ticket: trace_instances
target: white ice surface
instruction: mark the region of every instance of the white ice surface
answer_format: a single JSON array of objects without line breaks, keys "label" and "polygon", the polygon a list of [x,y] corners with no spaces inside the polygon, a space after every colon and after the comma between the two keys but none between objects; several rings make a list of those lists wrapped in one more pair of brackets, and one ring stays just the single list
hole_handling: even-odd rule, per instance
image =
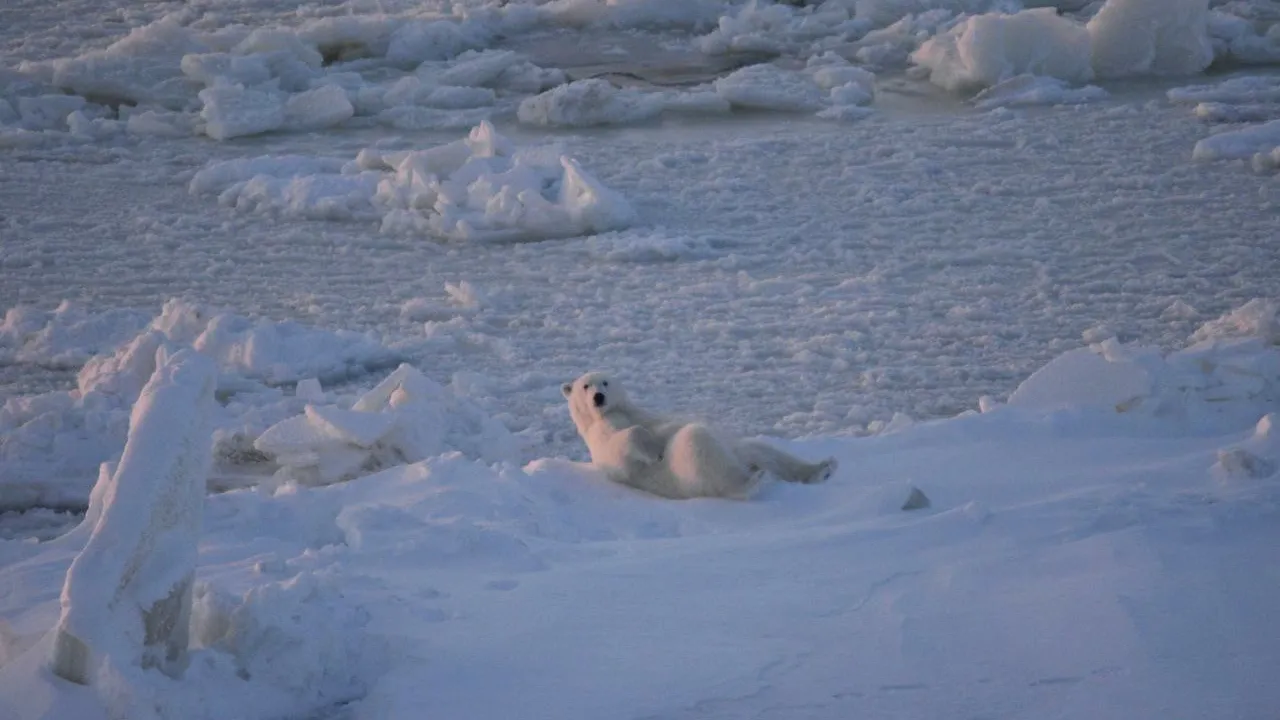
[{"label": "white ice surface", "polygon": [[1010,14],[994,13],[966,16],[949,29],[923,42],[910,59],[928,71],[931,81],[951,91],[982,89],[1022,74],[1041,75],[1079,84],[1095,77],[1112,78],[1148,75],[1190,75],[1204,70],[1216,57],[1209,30],[1208,0],[1107,0],[1086,24],[1051,7],[1037,7]]},{"label": "white ice surface", "polygon": [[1280,120],[1275,120],[1266,123],[1251,125],[1238,129],[1223,131],[1199,141],[1194,147],[1193,158],[1198,160],[1246,159],[1258,154],[1270,153],[1274,148],[1280,147]]},{"label": "white ice surface", "polygon": [[1087,25],[1092,42],[1092,66],[1098,77],[1115,77],[1150,74],[1161,75],[1187,75],[1203,71],[1215,58],[1208,31],[1208,0],[1108,0]]},{"label": "white ice surface", "polygon": [[714,85],[716,92],[733,106],[740,108],[802,112],[819,110],[825,103],[822,90],[806,73],[784,69],[770,63],[762,63],[743,68],[715,81]]},{"label": "white ice surface", "polygon": [[[120,454],[129,411],[161,343],[193,343],[212,323],[183,315],[174,341],[139,329],[173,295],[243,316],[220,325],[215,489],[260,485],[207,498],[189,667],[182,681],[124,671],[88,690],[53,681],[45,668],[62,580],[84,534],[38,545],[15,537],[67,521],[50,507],[1,518],[0,579],[0,717],[43,718],[418,718],[425,706],[443,717],[1124,717],[1265,717],[1277,705],[1272,610],[1276,605],[1275,311],[1274,298],[1275,177],[1240,173],[1240,163],[1192,163],[1189,149],[1207,133],[1200,117],[1155,100],[1169,81],[1101,81],[1112,95],[1074,108],[978,111],[901,74],[910,52],[972,13],[1018,11],[1020,3],[974,0],[835,0],[813,8],[624,0],[550,4],[292,3],[270,0],[177,9],[167,4],[14,0],[0,32],[0,308],[22,307],[0,334],[0,476],[16,505],[82,506],[98,462]],[[639,225],[583,238],[511,244],[437,243],[378,231],[341,183],[301,182],[287,197],[315,215],[291,215],[270,171],[245,167],[247,157],[299,158],[300,175],[388,179],[414,151],[448,145],[482,118],[493,118],[517,148],[556,146],[537,160],[572,156],[598,180],[570,183],[581,198],[605,186],[625,196]],[[669,503],[632,494],[561,458],[582,458],[558,385],[592,367],[616,371],[650,407],[711,418],[740,435],[769,435],[804,456],[838,455],[843,473],[822,487],[773,486],[750,503]],[[434,442],[447,421],[423,411],[411,437],[436,454],[421,462],[322,488],[266,481],[278,467],[253,441],[291,417],[322,429],[325,466],[360,474],[395,405],[352,409],[388,369],[363,362],[389,349],[466,408],[457,437],[514,439],[524,464],[489,464],[479,449]],[[617,64],[601,69],[614,83],[707,83],[659,94],[667,111],[643,125],[547,131],[512,120],[521,100],[597,70],[572,58],[616,43]],[[233,81],[282,103],[286,119],[268,133],[211,141],[198,91]],[[1265,62],[1278,37],[1265,1],[1216,3],[1208,34],[1222,62]],[[225,161],[230,185],[263,179],[246,197],[264,212],[230,212],[189,191],[197,173]],[[1270,105],[1267,68],[1249,69],[1257,81],[1188,92],[1193,102]],[[800,115],[725,115],[731,96],[766,108],[795,107],[862,121],[835,125]],[[780,50],[775,74],[712,93],[710,82]],[[875,70],[873,108],[856,104],[869,86],[826,54]],[[933,507],[905,515],[898,510],[911,486],[926,491]],[[279,328],[258,332],[259,317],[292,321],[329,339]],[[1060,1],[1066,18],[1082,25],[1098,8]],[[199,78],[183,73],[187,56],[210,57]],[[224,129],[255,120],[254,113],[228,113]],[[570,59],[539,65],[550,44]],[[1057,87],[1035,79],[1029,103]],[[340,340],[339,327],[378,346]],[[692,68],[648,64],[678,56]],[[932,422],[979,406],[983,414]]]},{"label": "white ice surface", "polygon": [[522,101],[518,111],[518,118],[522,124],[552,127],[575,127],[632,123],[652,118],[663,110],[662,96],[630,90],[619,90],[605,80],[587,79],[563,85]]},{"label": "white ice surface", "polygon": [[[42,670],[48,624],[57,617],[57,582],[86,535],[77,532],[45,546],[0,541],[8,592],[0,597],[8,662],[0,664],[0,699],[14,718],[106,718],[108,712],[143,718],[416,717],[427,702],[443,717],[593,718],[628,713],[682,717],[759,714],[804,704],[808,718],[999,711],[1012,717],[1076,717],[1258,716],[1280,701],[1271,673],[1278,651],[1265,632],[1280,585],[1270,557],[1280,490],[1274,414],[1258,413],[1280,401],[1280,351],[1274,344],[1277,303],[1259,301],[1200,329],[1196,344],[1170,356],[1112,342],[1064,355],[1027,380],[1009,405],[949,420],[900,426],[877,437],[816,439],[790,444],[795,453],[837,456],[843,471],[823,486],[769,486],[752,501],[664,501],[610,483],[590,467],[556,459],[492,466],[455,455],[440,456],[327,487],[236,491],[206,498],[189,666],[181,683],[157,672],[118,671],[88,688],[65,685]],[[932,501],[928,510],[900,510],[912,488],[922,488]],[[366,442],[379,432],[344,415],[331,417]],[[1112,364],[1136,369],[1138,382],[1112,377]],[[369,408],[397,391],[386,386],[367,395]],[[1111,404],[1135,392],[1150,403]]]},{"label": "white ice surface", "polygon": [[[37,329],[22,351],[37,355],[18,355],[19,362],[79,362],[74,388],[8,399],[0,410],[0,506],[9,509],[39,505],[84,508],[99,464],[118,456],[125,441],[130,411],[155,369],[157,352],[164,348],[191,346],[215,362],[220,374],[219,390],[227,395],[239,392],[251,397],[257,393],[269,403],[279,402],[278,393],[263,387],[319,377],[329,383],[394,365],[402,355],[367,334],[345,331],[331,332],[290,322],[276,323],[213,311],[196,304],[172,300],[148,326],[134,315],[109,312],[97,317],[77,312],[65,305],[49,315],[49,324]],[[234,417],[234,406],[216,424],[230,428],[240,427],[246,419]],[[75,352],[48,346],[48,342],[77,342]],[[27,312],[10,311],[9,320],[39,317]],[[6,325],[20,330],[22,324],[12,321]],[[100,354],[84,359],[89,350]],[[263,420],[249,421],[251,427]]]},{"label": "white ice surface", "polygon": [[1018,75],[987,88],[973,97],[972,101],[977,108],[986,110],[995,108],[1046,105],[1072,105],[1099,101],[1108,97],[1108,93],[1098,86],[1090,85],[1076,88],[1070,87],[1067,82],[1056,78],[1032,75]]},{"label": "white ice surface", "polygon": [[1167,91],[1168,98],[1175,103],[1189,104],[1205,102],[1244,103],[1271,103],[1280,102],[1280,77],[1272,75],[1246,75],[1227,79],[1216,83],[1186,86],[1174,88]]},{"label": "white ice surface", "polygon": [[992,86],[1023,74],[1042,75],[1076,83],[1089,81],[1094,75],[1090,60],[1091,38],[1085,27],[1076,21],[1058,16],[1052,8],[1041,8],[1009,15],[993,13],[968,17],[953,28],[924,43],[912,56],[913,62],[929,70],[930,81],[950,91],[967,91]]},{"label": "white ice surface", "polygon": [[[328,162],[326,173],[371,147],[376,158],[452,143],[459,133],[384,137],[381,130],[248,139],[249,147],[224,146],[197,139],[152,139],[144,146],[46,148],[11,152],[3,183],[10,244],[0,265],[0,307],[28,305],[48,313],[62,297],[100,313],[124,308],[148,318],[175,292],[244,314],[424,343],[429,349],[403,357],[443,384],[459,371],[480,374],[511,427],[563,453],[580,452],[570,430],[545,413],[546,390],[590,367],[606,367],[655,392],[657,405],[684,413],[710,407],[741,434],[799,435],[857,430],[900,411],[918,419],[956,414],[986,395],[1001,397],[1090,328],[1105,322],[1123,337],[1160,345],[1176,344],[1203,319],[1271,291],[1276,266],[1257,258],[1273,234],[1274,184],[1225,163],[1192,163],[1190,150],[1207,132],[1187,108],[1152,105],[1118,90],[1111,99],[1063,110],[972,114],[939,98],[904,111],[888,108],[859,123],[832,125],[801,117],[663,121],[655,126],[555,134],[554,144],[635,208],[641,224],[623,237],[678,239],[677,262],[629,262],[621,273],[614,249],[593,251],[588,240],[511,245],[440,244],[378,231],[377,219],[313,223],[271,213],[229,212],[187,190],[195,173],[214,163],[264,155]],[[71,374],[24,362],[0,366],[5,397],[71,387]],[[443,287],[467,280],[487,301],[472,310],[449,303]],[[43,208],[62,197],[79,197],[84,212],[52,221]],[[508,127],[516,146],[548,146],[546,135]],[[440,311],[402,316],[403,304],[423,297]],[[881,83],[878,105],[913,97]]]},{"label": "white ice surface", "polygon": [[118,462],[102,472],[80,535],[85,545],[67,572],[60,600],[61,609],[51,666],[62,679],[89,685],[110,684],[119,674],[127,677],[148,668],[178,673],[185,667],[191,592],[196,568],[210,458],[216,367],[209,357],[187,349],[170,355],[167,349],[159,349],[155,370],[132,409],[128,439]]},{"label": "white ice surface", "polygon": [[[635,221],[635,213],[625,199],[583,170],[576,161],[549,148],[520,148],[483,121],[466,138],[420,150],[382,153],[371,147],[361,151],[353,162],[343,163],[324,157],[268,156],[211,163],[194,175],[189,186],[193,195],[217,195],[219,204],[250,213],[264,213],[293,218],[341,220],[380,220],[383,232],[423,234],[440,239],[464,241],[512,241],[574,236],[625,228]],[[571,124],[580,120],[590,123],[602,106],[592,105],[590,110],[576,105],[570,111],[561,106],[545,119]]]}]

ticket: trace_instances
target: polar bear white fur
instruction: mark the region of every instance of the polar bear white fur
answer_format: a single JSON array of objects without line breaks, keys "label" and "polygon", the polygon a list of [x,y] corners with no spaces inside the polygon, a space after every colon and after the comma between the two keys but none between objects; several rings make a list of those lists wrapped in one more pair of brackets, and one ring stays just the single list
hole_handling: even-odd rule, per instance
[{"label": "polar bear white fur", "polygon": [[786,482],[817,483],[827,480],[838,467],[834,457],[812,464],[760,441],[723,438],[701,423],[686,423],[652,414],[633,404],[622,387],[604,373],[592,372],[562,386],[575,426],[588,447],[594,465],[616,482],[668,498],[716,497],[745,498],[769,475]]}]

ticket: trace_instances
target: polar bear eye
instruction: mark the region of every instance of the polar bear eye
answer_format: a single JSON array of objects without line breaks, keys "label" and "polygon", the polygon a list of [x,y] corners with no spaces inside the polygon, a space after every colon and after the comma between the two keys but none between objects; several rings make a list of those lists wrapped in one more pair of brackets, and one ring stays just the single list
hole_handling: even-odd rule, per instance
[{"label": "polar bear eye", "polygon": [[589,388],[589,384],[585,384],[584,382],[583,388],[584,390],[588,390]]},{"label": "polar bear eye", "polygon": [[606,381],[605,380],[602,384],[602,386],[607,388],[608,386],[608,382]]}]

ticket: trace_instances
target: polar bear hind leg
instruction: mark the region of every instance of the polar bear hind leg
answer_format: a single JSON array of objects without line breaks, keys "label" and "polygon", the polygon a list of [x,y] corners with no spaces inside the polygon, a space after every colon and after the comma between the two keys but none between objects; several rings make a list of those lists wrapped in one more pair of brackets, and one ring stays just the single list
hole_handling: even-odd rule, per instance
[{"label": "polar bear hind leg", "polygon": [[686,497],[718,497],[743,498],[749,495],[766,475],[762,468],[750,469],[719,439],[707,427],[697,424],[690,424],[683,427],[675,433],[668,444],[666,462],[673,479]]},{"label": "polar bear hind leg", "polygon": [[754,440],[743,440],[738,445],[738,455],[749,468],[762,470],[782,481],[809,484],[825,482],[833,475],[838,466],[837,461],[831,457],[817,463],[810,463],[805,461],[762,441]]}]

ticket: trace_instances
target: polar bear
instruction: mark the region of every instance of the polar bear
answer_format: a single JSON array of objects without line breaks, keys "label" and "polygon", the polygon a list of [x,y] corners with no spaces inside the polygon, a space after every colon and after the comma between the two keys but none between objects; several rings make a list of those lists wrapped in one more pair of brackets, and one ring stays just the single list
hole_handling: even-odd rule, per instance
[{"label": "polar bear", "polygon": [[562,386],[575,426],[589,449],[593,464],[616,482],[668,498],[714,497],[746,498],[768,475],[787,482],[819,483],[828,479],[838,467],[834,457],[812,464],[760,441],[728,439],[717,434],[703,424],[683,422],[654,415],[634,405],[618,382],[601,372],[592,372]]}]

